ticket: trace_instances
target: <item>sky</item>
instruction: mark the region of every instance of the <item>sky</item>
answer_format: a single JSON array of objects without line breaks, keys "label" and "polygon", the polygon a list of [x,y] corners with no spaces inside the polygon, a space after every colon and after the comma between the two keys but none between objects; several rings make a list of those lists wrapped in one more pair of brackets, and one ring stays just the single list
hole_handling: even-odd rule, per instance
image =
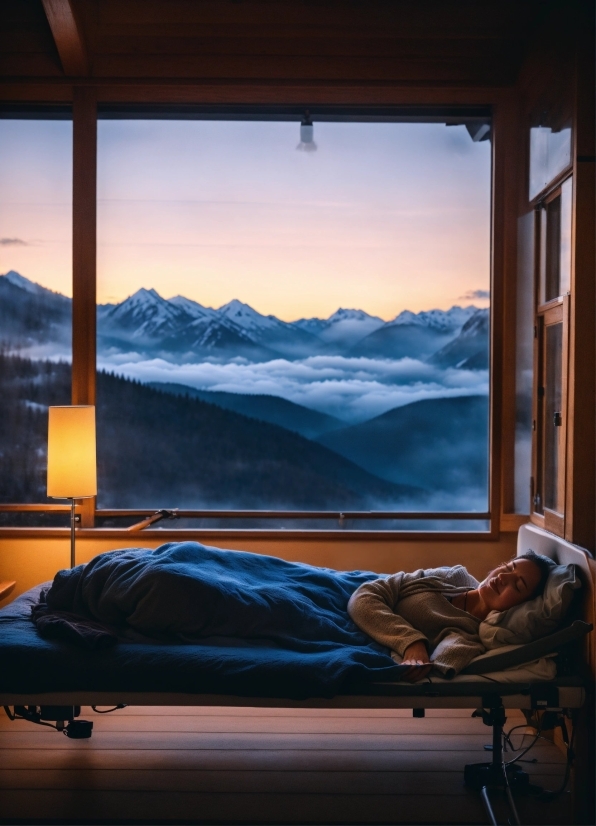
[{"label": "sky", "polygon": [[[98,303],[119,302],[141,287],[153,288],[166,298],[179,294],[216,308],[236,297],[262,312],[289,321],[304,317],[327,317],[340,307],[361,309],[388,321],[404,309],[415,311],[471,304],[487,306],[490,277],[490,143],[473,143],[464,127],[425,124],[318,123],[314,125],[315,152],[297,151],[299,124],[286,122],[102,120],[98,126]],[[71,296],[71,166],[72,126],[68,121],[0,121],[0,273],[12,269],[50,288]]]}]

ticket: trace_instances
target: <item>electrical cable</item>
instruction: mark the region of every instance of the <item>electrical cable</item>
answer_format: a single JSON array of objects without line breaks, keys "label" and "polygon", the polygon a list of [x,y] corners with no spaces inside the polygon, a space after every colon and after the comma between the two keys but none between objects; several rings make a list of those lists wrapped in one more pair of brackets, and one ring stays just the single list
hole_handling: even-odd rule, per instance
[{"label": "electrical cable", "polygon": [[7,706],[3,706],[5,712],[11,721],[18,720],[25,720],[25,721],[45,726],[50,727],[56,730],[60,730],[57,725],[38,719],[33,719],[10,711],[10,708]]},{"label": "electrical cable", "polygon": [[541,726],[537,731],[537,733],[530,745],[525,748],[521,752],[517,757],[505,762],[504,760],[504,765],[507,766],[514,763],[530,751],[535,745],[538,740],[541,736]]},{"label": "electrical cable", "polygon": [[128,706],[125,704],[118,704],[113,707],[104,710],[100,710],[97,706],[90,706],[95,713],[102,714],[110,713],[114,711],[126,708]]},{"label": "electrical cable", "polygon": [[564,775],[560,788],[553,790],[544,790],[541,796],[543,799],[552,800],[561,795],[565,790],[569,782],[572,764],[575,757],[574,748],[575,735],[577,727],[574,725],[570,741],[567,745],[567,758]]},{"label": "electrical cable", "polygon": [[[540,799],[553,800],[564,792],[569,782],[570,778],[571,769],[575,755],[573,747],[577,728],[574,724],[570,742],[567,738],[567,730],[564,721],[562,717],[560,724],[563,734],[563,738],[566,744],[566,755],[565,772],[560,787],[553,790],[543,790],[540,795]],[[533,748],[539,739],[544,740],[552,745],[554,745],[550,739],[542,735],[542,730],[543,716],[540,719],[540,726],[536,729],[536,734],[530,745],[523,749],[517,757],[507,761],[503,761],[503,769],[506,776],[506,767],[515,762],[537,762],[537,760],[529,761],[521,761],[521,758]],[[513,751],[516,751],[509,737],[515,729],[519,728],[530,727],[522,724],[514,727],[507,732],[503,732],[504,741],[509,743]]]}]

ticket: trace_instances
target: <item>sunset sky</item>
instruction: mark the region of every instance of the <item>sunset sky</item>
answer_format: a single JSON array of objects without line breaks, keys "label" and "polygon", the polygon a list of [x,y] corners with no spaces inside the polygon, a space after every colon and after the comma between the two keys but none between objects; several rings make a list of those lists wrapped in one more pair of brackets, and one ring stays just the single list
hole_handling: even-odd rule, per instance
[{"label": "sunset sky", "polygon": [[[488,306],[481,297],[489,288],[490,212],[490,142],[474,144],[463,127],[425,124],[315,123],[316,152],[297,151],[299,125],[285,122],[141,121],[104,120],[98,124],[98,302],[118,302],[141,287],[154,288],[166,298],[179,294],[216,308],[234,297],[285,320],[314,316],[327,317],[339,307],[358,308],[388,320],[404,309],[415,311],[471,303]],[[45,286],[71,296],[71,123],[64,121],[45,122],[4,120],[0,122],[0,273],[13,269]]]}]

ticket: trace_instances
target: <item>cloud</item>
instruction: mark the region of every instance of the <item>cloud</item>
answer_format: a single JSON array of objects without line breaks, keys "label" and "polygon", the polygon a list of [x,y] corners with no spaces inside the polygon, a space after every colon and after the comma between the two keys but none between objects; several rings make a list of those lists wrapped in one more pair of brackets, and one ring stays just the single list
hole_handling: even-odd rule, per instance
[{"label": "cloud", "polygon": [[468,290],[464,295],[460,296],[460,300],[486,300],[490,299],[490,290],[477,289],[475,290]]},{"label": "cloud", "polygon": [[138,360],[136,354],[126,359],[102,354],[98,367],[144,382],[178,383],[199,389],[237,393],[274,395],[316,410],[336,416],[350,423],[365,421],[396,407],[425,399],[488,394],[488,371],[443,369],[409,358],[392,361],[366,358],[348,358],[340,356],[318,356],[298,361],[278,359],[256,364],[237,361],[225,364],[209,362],[194,364],[175,364],[162,359]]},{"label": "cloud", "polygon": [[19,238],[8,238],[4,237],[0,239],[0,246],[29,246],[28,242],[25,241]]}]

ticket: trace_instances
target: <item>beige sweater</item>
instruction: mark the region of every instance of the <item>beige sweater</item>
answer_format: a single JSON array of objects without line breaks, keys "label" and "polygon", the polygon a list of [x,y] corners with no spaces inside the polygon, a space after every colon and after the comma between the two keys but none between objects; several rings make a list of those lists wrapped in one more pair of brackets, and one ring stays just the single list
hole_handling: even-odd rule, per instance
[{"label": "beige sweater", "polygon": [[353,594],[348,605],[348,612],[358,627],[379,643],[402,656],[409,645],[420,640],[426,642],[434,667],[444,676],[451,677],[463,669],[472,659],[485,651],[478,634],[480,620],[453,605],[449,598],[478,587],[479,582],[462,566],[457,566],[415,571],[411,573],[400,572],[362,585]]}]

